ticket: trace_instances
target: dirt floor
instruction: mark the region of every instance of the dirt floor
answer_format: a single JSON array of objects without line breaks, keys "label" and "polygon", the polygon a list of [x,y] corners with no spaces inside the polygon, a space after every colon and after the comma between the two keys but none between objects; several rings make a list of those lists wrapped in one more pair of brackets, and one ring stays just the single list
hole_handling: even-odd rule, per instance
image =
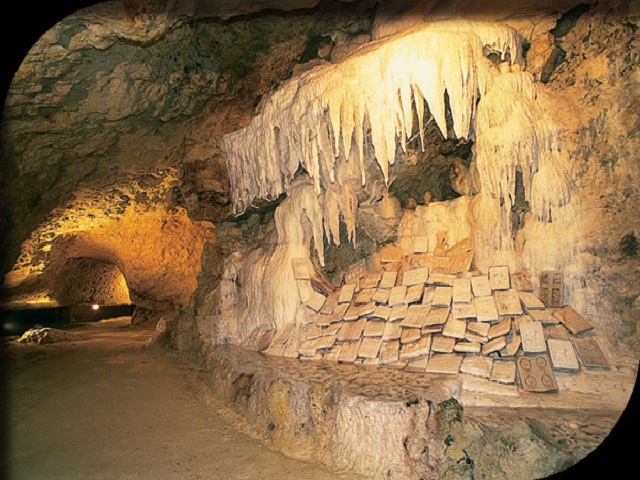
[{"label": "dirt floor", "polygon": [[353,477],[340,476],[318,466],[291,459],[269,449],[259,440],[242,432],[242,422],[226,409],[213,403],[191,367],[160,348],[144,348],[153,331],[131,328],[127,318],[90,324],[67,331],[71,341],[45,345],[15,344],[3,345],[5,357],[5,381],[3,426],[5,449],[0,477],[8,479],[211,479],[346,480]]}]

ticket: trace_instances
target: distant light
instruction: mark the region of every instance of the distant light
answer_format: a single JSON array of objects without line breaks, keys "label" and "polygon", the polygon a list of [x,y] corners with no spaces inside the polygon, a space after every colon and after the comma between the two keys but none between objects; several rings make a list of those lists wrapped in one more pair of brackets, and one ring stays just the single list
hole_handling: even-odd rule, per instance
[{"label": "distant light", "polygon": [[99,309],[101,307],[97,304],[93,304],[92,307],[92,308],[94,311]]}]

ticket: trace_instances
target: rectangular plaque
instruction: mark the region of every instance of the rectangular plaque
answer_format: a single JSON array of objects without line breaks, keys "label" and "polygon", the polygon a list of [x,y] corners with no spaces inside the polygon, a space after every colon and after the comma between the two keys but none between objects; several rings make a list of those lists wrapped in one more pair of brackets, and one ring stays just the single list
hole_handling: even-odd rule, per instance
[{"label": "rectangular plaque", "polygon": [[336,363],[339,361],[339,357],[341,352],[342,345],[340,344],[335,344],[327,350],[324,355],[323,360],[330,362]]},{"label": "rectangular plaque", "polygon": [[389,298],[390,294],[390,289],[388,289],[378,288],[372,297],[372,300],[378,303],[382,303],[384,304],[388,303]]},{"label": "rectangular plaque", "polygon": [[449,316],[450,310],[449,308],[434,308],[432,307],[429,312],[423,326],[438,325],[444,324]]},{"label": "rectangular plaque", "polygon": [[404,369],[405,372],[412,372],[421,373],[425,372],[426,366],[428,363],[428,358],[426,355],[425,357],[421,357],[410,359]]},{"label": "rectangular plaque", "polygon": [[358,311],[360,316],[367,316],[373,314],[377,308],[375,302],[369,302],[369,303],[362,305],[358,306]]},{"label": "rectangular plaque", "polygon": [[434,352],[445,353],[449,353],[453,352],[456,344],[456,339],[451,337],[445,337],[441,335],[433,335],[432,337],[431,350]]},{"label": "rectangular plaque", "polygon": [[577,312],[572,307],[568,306],[556,311],[558,318],[573,335],[578,335],[587,331],[591,330],[595,327],[586,320]]},{"label": "rectangular plaque", "polygon": [[421,328],[426,320],[430,310],[430,306],[426,305],[412,305],[408,307],[408,308],[406,317],[402,320],[401,325],[404,327]]},{"label": "rectangular plaque", "polygon": [[508,266],[490,266],[489,269],[489,279],[490,285],[492,290],[508,290],[510,287],[510,279]]},{"label": "rectangular plaque", "polygon": [[433,301],[433,299],[435,292],[435,287],[425,287],[423,293],[422,300],[422,304],[425,305],[431,305]]},{"label": "rectangular plaque", "polygon": [[377,357],[381,347],[382,341],[381,337],[367,337],[363,338],[358,351],[358,357],[372,359]]},{"label": "rectangular plaque", "polygon": [[514,384],[516,376],[516,362],[507,360],[508,361],[493,361],[493,367],[491,373],[490,380],[493,381],[505,384]]},{"label": "rectangular plaque", "polygon": [[412,286],[408,287],[407,292],[404,303],[408,304],[417,302],[421,300],[424,289],[423,284],[412,285]]},{"label": "rectangular plaque", "polygon": [[523,351],[526,353],[535,353],[546,352],[547,348],[546,341],[542,324],[539,322],[531,321],[533,322],[525,322],[520,324],[520,331]]},{"label": "rectangular plaque", "polygon": [[494,299],[491,295],[487,297],[476,297],[474,301],[476,312],[476,317],[478,321],[497,321],[499,317],[498,311]]},{"label": "rectangular plaque", "polygon": [[436,288],[432,302],[432,307],[446,307],[450,306],[452,299],[453,291],[453,287],[440,287],[436,287]]},{"label": "rectangular plaque", "polygon": [[555,313],[551,310],[543,309],[541,310],[533,310],[529,311],[530,317],[535,321],[540,322],[544,324],[560,324],[560,319],[553,314]]},{"label": "rectangular plaque", "polygon": [[385,328],[386,322],[382,321],[368,320],[363,331],[363,336],[368,337],[381,337],[383,334]]},{"label": "rectangular plaque", "polygon": [[348,303],[343,303],[345,304],[340,304],[335,307],[332,314],[331,315],[331,322],[339,322],[343,320],[345,315],[346,315],[349,308],[350,308],[350,304]]},{"label": "rectangular plaque", "polygon": [[340,353],[338,358],[340,362],[347,363],[353,363],[358,356],[358,352],[361,344],[361,339],[360,340],[347,342],[342,343]]},{"label": "rectangular plaque", "polygon": [[341,288],[340,293],[338,299],[338,304],[351,302],[355,291],[356,285],[354,284],[346,284]]},{"label": "rectangular plaque", "polygon": [[367,273],[364,277],[360,282],[360,287],[364,289],[377,288],[381,277],[381,273]]},{"label": "rectangular plaque", "polygon": [[389,341],[383,341],[380,352],[380,358],[381,364],[392,364],[398,361],[399,357],[400,344],[399,340],[393,340]]},{"label": "rectangular plaque", "polygon": [[551,361],[547,355],[539,355],[535,356],[520,356],[516,361],[521,384],[526,391],[535,392],[550,392],[558,389],[555,375],[551,366]]},{"label": "rectangular plaque", "polygon": [[337,323],[332,323],[328,326],[324,328],[323,333],[324,336],[335,336],[342,326],[343,322],[335,322]]},{"label": "rectangular plaque", "polygon": [[476,297],[486,297],[491,295],[492,291],[490,286],[489,279],[487,275],[471,277],[470,281],[472,285],[473,291],[473,295]]},{"label": "rectangular plaque", "polygon": [[399,323],[389,322],[385,322],[385,326],[382,337],[383,341],[394,340],[399,340],[401,336],[403,328]]},{"label": "rectangular plaque", "polygon": [[416,269],[408,270],[403,272],[402,285],[408,286],[417,285],[423,285],[426,283],[429,273],[429,267],[422,267]]},{"label": "rectangular plaque", "polygon": [[363,330],[367,320],[363,318],[359,320],[354,322],[345,322],[340,330],[337,334],[337,341],[354,341],[359,339],[362,335]]},{"label": "rectangular plaque", "polygon": [[320,311],[321,314],[327,315],[331,315],[334,309],[337,305],[340,294],[340,290],[337,290],[332,293],[328,295],[323,306]]},{"label": "rectangular plaque", "polygon": [[391,289],[388,304],[391,307],[393,307],[404,304],[407,291],[407,287],[403,285],[401,286],[397,286]]},{"label": "rectangular plaque", "polygon": [[356,305],[360,305],[368,303],[372,301],[373,294],[375,293],[375,289],[367,288],[369,289],[362,289],[359,293],[355,295],[355,301]]},{"label": "rectangular plaque", "polygon": [[460,368],[460,372],[488,379],[490,377],[493,366],[493,359],[485,356],[466,356],[463,360]]},{"label": "rectangular plaque", "polygon": [[452,309],[452,314],[454,318],[459,319],[463,318],[466,319],[475,318],[476,314],[475,303],[454,303]]},{"label": "rectangular plaque", "polygon": [[559,308],[563,306],[563,289],[564,283],[563,276],[561,271],[544,271],[540,273],[539,280],[539,297],[545,305],[545,306]]},{"label": "rectangular plaque", "polygon": [[399,355],[400,360],[405,360],[412,359],[423,356],[428,356],[430,351],[431,341],[431,336],[426,336],[418,338],[420,339],[413,343],[403,345]]},{"label": "rectangular plaque", "polygon": [[545,309],[545,305],[536,295],[531,292],[523,292],[519,291],[518,294],[520,298],[521,304],[528,310],[541,309]]},{"label": "rectangular plaque", "polygon": [[489,323],[477,322],[469,322],[467,325],[467,330],[483,337],[487,337],[491,326]]},{"label": "rectangular plaque", "polygon": [[336,338],[335,334],[330,336],[324,336],[317,339],[317,346],[318,350],[331,348],[335,343],[336,339]]},{"label": "rectangular plaque", "polygon": [[442,335],[446,337],[450,337],[458,339],[464,339],[466,331],[467,324],[466,320],[456,320],[453,316],[449,316],[449,317],[444,325],[442,332]]},{"label": "rectangular plaque", "polygon": [[501,290],[495,291],[494,297],[499,315],[521,315],[523,312],[517,290],[513,289],[508,290]]},{"label": "rectangular plaque", "polygon": [[403,304],[399,305],[391,308],[391,311],[389,315],[389,321],[391,322],[405,318],[408,310],[407,305]]},{"label": "rectangular plaque", "polygon": [[522,271],[521,272],[511,273],[511,286],[520,292],[533,292],[533,288],[530,274],[526,272]]},{"label": "rectangular plaque", "polygon": [[307,306],[316,312],[320,311],[324,304],[326,300],[325,296],[313,290],[310,295],[309,299],[307,301]]},{"label": "rectangular plaque", "polygon": [[403,344],[412,343],[418,341],[421,337],[421,332],[419,328],[403,328],[400,339],[400,343]]},{"label": "rectangular plaque", "polygon": [[428,373],[455,374],[459,374],[460,367],[464,357],[463,355],[455,354],[448,354],[434,355],[430,358],[425,371]]},{"label": "rectangular plaque", "polygon": [[378,305],[372,315],[373,318],[379,318],[384,320],[388,320],[392,309],[389,307],[380,305],[379,307]]},{"label": "rectangular plaque", "polygon": [[467,303],[471,302],[472,298],[471,289],[471,283],[469,279],[455,279],[453,282],[453,289],[452,294],[454,303]]},{"label": "rectangular plaque", "polygon": [[394,287],[397,279],[397,271],[388,271],[383,273],[380,282],[378,285],[379,288],[390,289]]},{"label": "rectangular plaque", "polygon": [[429,276],[427,283],[431,285],[449,286],[452,287],[455,279],[455,275],[452,275],[444,273],[440,273],[432,272]]},{"label": "rectangular plaque", "polygon": [[354,305],[350,305],[343,317],[343,320],[347,321],[351,321],[356,320],[358,319],[360,315],[360,308]]},{"label": "rectangular plaque", "polygon": [[547,342],[552,362],[554,369],[559,370],[579,371],[579,366],[578,359],[572,344],[570,340],[550,339]]},{"label": "rectangular plaque", "polygon": [[572,341],[584,366],[588,368],[608,369],[609,367],[608,363],[602,351],[594,337],[579,338],[575,337]]}]

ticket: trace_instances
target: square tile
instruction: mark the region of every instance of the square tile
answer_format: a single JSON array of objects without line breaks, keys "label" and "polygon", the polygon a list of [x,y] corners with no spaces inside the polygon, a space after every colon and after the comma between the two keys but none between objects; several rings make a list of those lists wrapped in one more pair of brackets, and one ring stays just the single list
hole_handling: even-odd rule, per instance
[{"label": "square tile", "polygon": [[604,355],[595,338],[591,337],[581,338],[573,337],[572,341],[584,366],[588,368],[608,369],[609,365]]},{"label": "square tile", "polygon": [[509,290],[501,290],[495,291],[494,297],[499,315],[520,315],[523,313],[518,293],[514,288]]},{"label": "square tile", "polygon": [[400,344],[399,340],[392,340],[390,341],[383,341],[380,352],[380,358],[381,364],[386,365],[396,363],[399,359],[399,354]]},{"label": "square tile", "polygon": [[323,335],[326,336],[335,336],[342,326],[343,322],[334,322],[336,323],[332,323],[323,329]]},{"label": "square tile", "polygon": [[389,321],[396,321],[405,318],[408,310],[408,306],[404,304],[400,304],[402,305],[395,306],[391,308],[391,311],[389,315]]},{"label": "square tile", "polygon": [[426,320],[430,310],[430,307],[427,305],[410,305],[408,308],[406,317],[402,320],[401,325],[404,327],[421,328]]},{"label": "square tile", "polygon": [[337,341],[354,341],[359,339],[362,335],[367,319],[362,318],[357,321],[348,322],[344,322],[342,328],[338,331],[337,336]]},{"label": "square tile", "polygon": [[510,287],[510,281],[509,270],[508,266],[490,266],[489,269],[489,279],[490,285],[492,290],[508,290]]},{"label": "square tile", "polygon": [[476,297],[474,301],[476,312],[476,317],[478,321],[496,321],[500,318],[498,312],[493,296],[486,297]]},{"label": "square tile", "polygon": [[467,324],[466,320],[459,320],[450,315],[445,323],[442,331],[442,335],[446,337],[450,337],[458,339],[464,339],[465,337]]},{"label": "square tile", "polygon": [[428,315],[423,324],[423,326],[438,325],[444,324],[449,316],[450,308],[437,308],[431,307]]},{"label": "square tile", "polygon": [[435,287],[425,287],[423,293],[422,300],[422,304],[425,305],[431,305],[433,301],[433,298],[435,294]]},{"label": "square tile", "polygon": [[408,304],[418,302],[421,300],[423,294],[424,288],[422,284],[414,285],[408,287],[404,303]]},{"label": "square tile", "polygon": [[460,368],[460,372],[488,379],[490,377],[493,365],[493,360],[491,357],[481,356],[466,356],[463,360]]},{"label": "square tile", "polygon": [[404,344],[400,352],[399,357],[402,360],[407,360],[429,355],[431,343],[431,336],[423,336],[418,341],[408,344]]},{"label": "square tile", "polygon": [[396,283],[397,277],[397,271],[387,271],[382,273],[381,281],[380,281],[378,288],[390,289],[394,287]]},{"label": "square tile", "polygon": [[388,289],[378,288],[372,297],[372,300],[378,303],[386,304],[388,302],[390,294],[390,289]]},{"label": "square tile", "polygon": [[360,346],[361,340],[351,341],[342,343],[340,352],[338,358],[339,361],[345,363],[352,363],[356,360]]},{"label": "square tile", "polygon": [[313,290],[307,302],[307,306],[316,312],[320,311],[324,304],[326,300],[325,296]]},{"label": "square tile", "polygon": [[391,288],[388,304],[391,308],[392,307],[404,304],[407,291],[407,287],[403,285]]},{"label": "square tile", "polygon": [[356,320],[360,317],[360,308],[354,305],[351,305],[346,312],[343,317],[343,320],[347,321],[351,321]]},{"label": "square tile", "polygon": [[381,273],[369,273],[364,276],[360,282],[360,287],[363,289],[375,289],[377,288],[381,278]]},{"label": "square tile", "polygon": [[403,328],[401,333],[400,342],[402,344],[412,343],[418,341],[421,337],[421,330],[416,328]]},{"label": "square tile", "polygon": [[381,337],[367,337],[363,338],[358,351],[358,357],[372,359],[377,357],[381,347],[382,343]]},{"label": "square tile", "polygon": [[343,320],[347,312],[350,307],[350,304],[346,303],[342,304],[339,304],[333,309],[333,313],[331,315],[331,322],[338,322]]},{"label": "square tile", "polygon": [[472,285],[473,295],[476,297],[487,297],[492,295],[492,291],[490,286],[489,279],[487,275],[471,277],[470,281]]},{"label": "square tile", "polygon": [[522,271],[520,272],[511,273],[511,286],[520,292],[533,292],[533,288],[530,274],[526,272]]},{"label": "square tile", "polygon": [[453,288],[451,287],[447,287],[439,286],[441,287],[436,287],[432,304],[433,307],[446,307],[450,306],[452,300]]},{"label": "square tile", "polygon": [[409,360],[403,371],[410,372],[421,373],[425,372],[428,361],[428,356],[416,358]]},{"label": "square tile", "polygon": [[367,316],[373,314],[377,308],[375,302],[371,302],[366,304],[361,305],[358,307],[359,315],[362,316]]},{"label": "square tile", "polygon": [[453,353],[456,342],[456,339],[451,337],[445,337],[441,335],[433,335],[432,338],[431,349],[433,352],[446,353]]},{"label": "square tile", "polygon": [[480,336],[487,337],[491,326],[489,323],[479,322],[468,322],[467,326],[467,330]]},{"label": "square tile", "polygon": [[577,312],[572,307],[568,306],[557,310],[558,318],[573,335],[578,335],[591,330],[595,327],[586,320]]},{"label": "square tile", "polygon": [[535,392],[550,392],[558,389],[555,375],[551,366],[551,361],[547,355],[538,355],[534,356],[520,356],[516,361],[521,384],[526,391]]},{"label": "square tile", "polygon": [[382,338],[384,341],[400,339],[403,329],[399,322],[394,323],[392,322],[385,322],[385,328],[383,332]]},{"label": "square tile", "polygon": [[320,311],[321,314],[330,315],[332,314],[335,307],[337,306],[340,293],[339,289],[328,295],[323,306]]},{"label": "square tile", "polygon": [[350,303],[352,299],[355,292],[356,285],[352,283],[353,284],[347,284],[340,288],[340,294],[338,300],[338,304],[346,303]]},{"label": "square tile", "polygon": [[491,373],[490,380],[493,381],[505,384],[514,384],[516,376],[516,361],[504,361],[500,360],[493,362],[493,367]]},{"label": "square tile", "polygon": [[368,320],[365,325],[363,332],[363,337],[382,337],[387,322],[381,321]]},{"label": "square tile", "polygon": [[357,305],[361,305],[366,304],[372,301],[373,294],[375,293],[375,289],[362,289],[359,293],[355,295],[355,304]]},{"label": "square tile", "polygon": [[470,319],[476,317],[476,311],[474,303],[453,303],[452,312],[453,317],[457,319]]},{"label": "square tile", "polygon": [[390,307],[384,306],[377,306],[375,310],[372,315],[372,318],[379,318],[384,320],[388,320],[392,309]]},{"label": "square tile", "polygon": [[423,285],[426,283],[429,273],[429,267],[421,267],[419,268],[405,271],[403,274],[402,285],[406,286],[419,285]]},{"label": "square tile", "polygon": [[471,283],[470,279],[466,278],[461,278],[453,280],[453,286],[452,295],[454,303],[467,303],[471,302],[472,298],[471,289]]},{"label": "square tile", "polygon": [[572,344],[570,340],[550,339],[547,342],[549,351],[554,369],[559,370],[579,371],[579,366],[578,360]]},{"label": "square tile", "polygon": [[457,374],[459,373],[460,367],[464,357],[463,355],[456,354],[450,353],[452,354],[441,354],[439,355],[435,354],[431,356],[425,370],[428,373]]},{"label": "square tile", "polygon": [[535,353],[546,352],[547,348],[542,324],[538,322],[533,321],[531,322],[525,322],[520,324],[520,331],[523,351],[526,353]]}]

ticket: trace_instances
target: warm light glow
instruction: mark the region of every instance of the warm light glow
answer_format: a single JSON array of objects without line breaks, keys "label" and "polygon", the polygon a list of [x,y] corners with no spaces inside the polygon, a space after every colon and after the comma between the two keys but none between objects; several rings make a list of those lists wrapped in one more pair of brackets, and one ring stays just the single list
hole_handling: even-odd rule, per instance
[{"label": "warm light glow", "polygon": [[99,309],[100,308],[98,304],[93,304],[92,307],[93,310],[95,311]]}]

